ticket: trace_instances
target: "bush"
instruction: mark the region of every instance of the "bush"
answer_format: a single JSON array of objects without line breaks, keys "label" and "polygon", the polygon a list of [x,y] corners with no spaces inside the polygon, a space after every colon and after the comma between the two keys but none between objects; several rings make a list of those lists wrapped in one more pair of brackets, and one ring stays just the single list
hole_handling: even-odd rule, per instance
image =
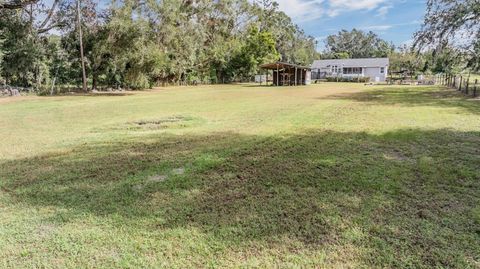
[{"label": "bush", "polygon": [[370,77],[328,77],[325,79],[329,82],[353,82],[366,83],[370,81]]}]

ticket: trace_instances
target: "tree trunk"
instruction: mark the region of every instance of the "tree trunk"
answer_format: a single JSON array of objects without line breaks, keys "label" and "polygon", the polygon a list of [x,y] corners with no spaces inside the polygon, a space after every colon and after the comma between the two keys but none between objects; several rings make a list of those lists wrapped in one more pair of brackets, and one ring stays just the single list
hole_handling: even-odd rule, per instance
[{"label": "tree trunk", "polygon": [[85,63],[83,47],[83,41],[81,23],[81,12],[80,7],[81,5],[80,0],[77,0],[77,22],[79,39],[80,47],[81,64],[82,70],[82,82],[83,90],[84,92],[88,92],[87,85],[87,81],[85,67]]},{"label": "tree trunk", "polygon": [[97,87],[98,75],[96,71],[93,71],[92,80],[92,90],[97,90]]}]

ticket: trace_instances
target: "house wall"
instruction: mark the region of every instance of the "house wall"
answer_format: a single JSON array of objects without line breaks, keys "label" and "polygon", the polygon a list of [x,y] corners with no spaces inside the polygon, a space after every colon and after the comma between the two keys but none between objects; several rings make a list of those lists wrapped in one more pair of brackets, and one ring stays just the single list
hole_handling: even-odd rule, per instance
[{"label": "house wall", "polygon": [[333,77],[337,76],[346,77],[352,77],[354,78],[359,76],[362,77],[370,77],[370,81],[375,83],[378,79],[378,82],[385,82],[387,77],[388,71],[388,66],[384,66],[384,73],[380,73],[380,67],[363,67],[362,69],[362,73],[361,75],[357,74],[345,74],[341,73],[337,74],[338,73],[332,73],[329,68],[324,67],[326,68],[315,69],[311,70],[313,71],[315,75],[314,79],[320,79],[326,77],[332,76]]},{"label": "house wall", "polygon": [[384,73],[380,73],[380,67],[366,67],[368,68],[364,68],[364,76],[366,77],[370,77],[370,81],[373,82],[385,82],[386,80],[388,69],[388,67],[385,67]]}]

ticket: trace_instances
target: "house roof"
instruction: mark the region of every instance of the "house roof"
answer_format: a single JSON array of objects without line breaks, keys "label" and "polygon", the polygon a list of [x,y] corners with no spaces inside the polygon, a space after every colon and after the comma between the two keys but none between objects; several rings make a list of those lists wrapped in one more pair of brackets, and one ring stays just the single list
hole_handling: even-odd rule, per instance
[{"label": "house roof", "polygon": [[284,62],[279,62],[279,61],[277,62],[260,65],[261,68],[268,69],[276,70],[278,67],[278,69],[289,68],[295,68],[306,69],[310,70],[310,67],[293,64]]},{"label": "house roof", "polygon": [[357,58],[355,59],[339,59],[317,60],[314,61],[311,67],[312,69],[316,69],[328,67],[334,65],[346,67],[383,67],[389,65],[389,58]]}]

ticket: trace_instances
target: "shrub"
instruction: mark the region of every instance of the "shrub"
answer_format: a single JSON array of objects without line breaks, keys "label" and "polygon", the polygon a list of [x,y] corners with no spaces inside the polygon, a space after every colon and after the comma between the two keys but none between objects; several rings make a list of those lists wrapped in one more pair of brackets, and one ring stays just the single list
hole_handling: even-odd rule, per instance
[{"label": "shrub", "polygon": [[353,82],[366,83],[370,81],[370,77],[328,77],[325,79],[329,82]]}]

